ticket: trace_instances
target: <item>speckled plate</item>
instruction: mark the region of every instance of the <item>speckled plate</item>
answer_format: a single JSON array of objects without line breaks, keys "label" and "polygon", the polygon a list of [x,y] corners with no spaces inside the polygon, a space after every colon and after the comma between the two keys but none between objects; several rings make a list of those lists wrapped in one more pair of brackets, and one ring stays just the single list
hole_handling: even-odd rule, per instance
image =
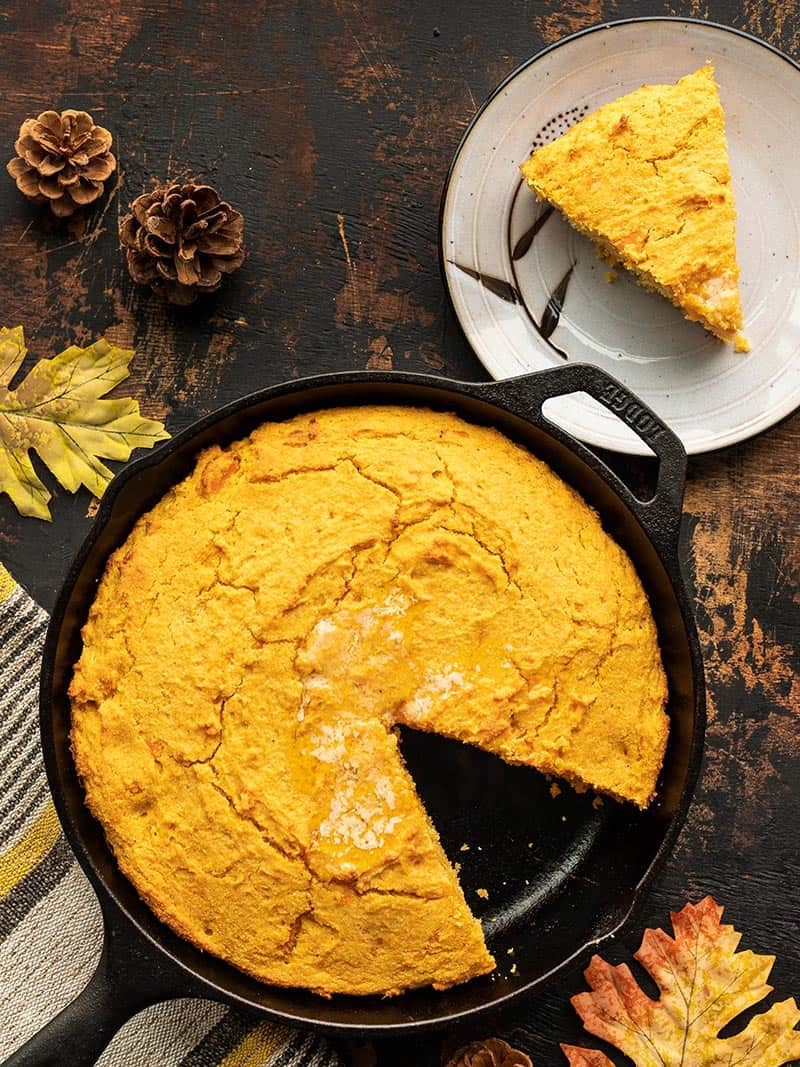
[{"label": "speckled plate", "polygon": [[[494,377],[503,378],[569,361],[591,362],[610,372],[650,405],[677,432],[689,454],[727,446],[766,429],[800,405],[800,174],[794,146],[800,123],[800,66],[763,42],[730,28],[693,20],[658,18],[604,24],[563,40],[525,63],[494,91],[475,116],[456,153],[443,193],[440,236],[444,277],[459,321],[478,356]],[[587,112],[646,83],[673,82],[708,61],[714,65],[723,103],[738,214],[737,242],[746,333],[753,345],[749,356],[735,353],[656,294],[645,292],[623,270],[611,285],[590,241],[573,231],[556,212],[537,202],[520,177],[518,167],[535,146],[551,140]],[[586,443],[641,455],[647,448],[629,429],[589,399],[578,395],[553,401],[547,414]]]}]

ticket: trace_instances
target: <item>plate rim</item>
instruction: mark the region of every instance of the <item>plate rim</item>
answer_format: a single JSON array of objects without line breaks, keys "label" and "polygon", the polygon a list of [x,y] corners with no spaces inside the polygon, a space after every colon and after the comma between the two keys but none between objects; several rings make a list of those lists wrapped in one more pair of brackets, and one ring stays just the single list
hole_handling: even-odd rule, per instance
[{"label": "plate rim", "polygon": [[[528,68],[556,49],[597,32],[609,31],[634,24],[657,23],[703,27],[729,34],[760,46],[787,63],[800,75],[800,62],[766,40],[747,30],[713,20],[692,16],[648,15],[603,21],[583,28],[546,45],[519,64],[494,87],[478,107],[458,141],[447,169],[440,197],[437,225],[439,269],[449,305],[471,350],[492,379],[498,380],[494,372],[479,354],[459,315],[451,287],[444,249],[444,232],[446,204],[459,159],[476,125],[490,105],[508,85]],[[786,407],[779,404],[764,417],[745,430],[729,430],[705,445],[681,440],[689,456],[715,453],[731,446],[751,439],[779,425],[800,409],[800,398],[794,397]],[[571,425],[566,430],[591,447],[603,448],[620,454],[650,456],[638,441],[627,444],[600,439],[600,435]],[[547,368],[533,368],[522,373],[533,373]]]}]

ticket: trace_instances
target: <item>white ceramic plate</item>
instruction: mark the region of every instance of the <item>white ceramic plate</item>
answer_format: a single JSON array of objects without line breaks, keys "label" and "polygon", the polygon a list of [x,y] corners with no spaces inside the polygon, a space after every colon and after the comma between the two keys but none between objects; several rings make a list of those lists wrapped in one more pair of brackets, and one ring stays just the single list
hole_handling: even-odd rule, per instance
[{"label": "white ceramic plate", "polygon": [[[668,422],[692,454],[723,447],[766,429],[800,405],[800,160],[796,146],[800,122],[800,67],[764,43],[732,29],[690,20],[656,18],[603,25],[568,38],[533,58],[499,86],[476,115],[455,156],[444,192],[440,234],[445,277],[455,311],[474,350],[494,378],[503,378],[559,364],[564,359],[595,363],[618,378]],[[737,244],[746,333],[753,345],[749,355],[737,354],[656,294],[644,291],[622,270],[611,285],[590,241],[573,231],[557,212],[545,211],[522,181],[517,168],[535,145],[551,140],[585,113],[646,83],[671,83],[709,61],[714,65],[724,109],[738,215]],[[577,396],[554,400],[548,414],[574,435],[593,445],[641,455],[647,449],[626,426],[590,400]],[[533,240],[528,240],[538,219],[541,223]]]}]

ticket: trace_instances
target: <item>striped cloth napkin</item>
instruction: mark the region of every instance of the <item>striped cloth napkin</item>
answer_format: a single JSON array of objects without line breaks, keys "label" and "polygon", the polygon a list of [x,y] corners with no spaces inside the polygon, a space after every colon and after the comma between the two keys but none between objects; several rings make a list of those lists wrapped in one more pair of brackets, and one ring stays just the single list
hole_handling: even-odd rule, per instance
[{"label": "striped cloth napkin", "polygon": [[[92,974],[100,954],[102,927],[99,907],[88,882],[65,841],[48,790],[39,744],[38,719],[38,683],[39,665],[48,617],[0,566],[0,1063],[80,992]],[[135,1016],[120,1032],[97,1063],[102,1067],[341,1067],[341,1059],[318,1037],[268,1024],[258,1024],[215,1002],[183,999],[156,1005]]]}]

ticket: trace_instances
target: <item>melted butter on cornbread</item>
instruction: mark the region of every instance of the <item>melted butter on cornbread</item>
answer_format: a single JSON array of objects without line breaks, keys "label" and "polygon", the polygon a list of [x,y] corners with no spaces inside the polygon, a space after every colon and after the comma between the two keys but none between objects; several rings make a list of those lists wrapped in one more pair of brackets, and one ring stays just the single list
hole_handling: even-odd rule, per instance
[{"label": "melted butter on cornbread", "polygon": [[603,259],[631,270],[645,288],[656,290],[679,307],[688,319],[697,321],[717,337],[747,352],[750,345],[740,332],[742,325],[735,240],[736,215],[722,109],[712,67],[708,65],[670,85],[647,85],[593,111],[555,141],[536,150],[520,168],[532,191],[558,208],[571,225],[594,240]]},{"label": "melted butter on cornbread", "polygon": [[435,731],[644,807],[653,795],[667,737],[666,688],[650,606],[627,555],[605,534],[595,513],[545,465],[495,431],[429,410],[356,406],[261,426],[246,440],[202,453],[195,471],[144,516],[111,558],[84,630],[84,647],[71,685],[73,750],[87,795],[123,870],[156,913],[189,940],[265,981],[331,993],[388,993],[428,984],[442,988],[491,970],[494,963],[400,755],[394,723]]}]

